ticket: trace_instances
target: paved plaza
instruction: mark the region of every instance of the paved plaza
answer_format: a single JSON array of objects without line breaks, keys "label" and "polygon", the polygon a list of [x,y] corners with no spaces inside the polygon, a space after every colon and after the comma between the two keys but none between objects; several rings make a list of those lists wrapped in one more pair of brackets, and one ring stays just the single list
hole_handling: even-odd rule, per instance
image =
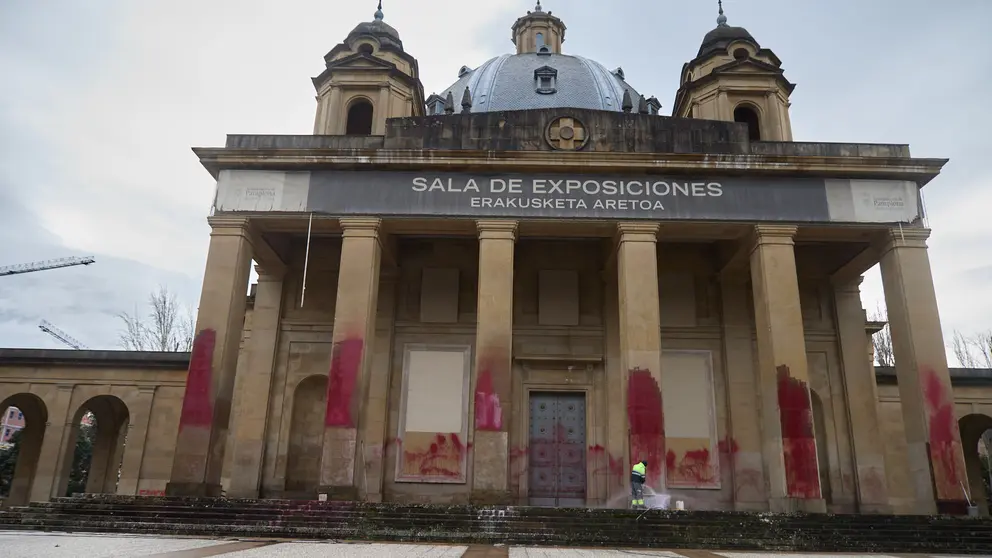
[{"label": "paved plaza", "polygon": [[336,558],[583,558],[657,557],[678,558],[801,558],[805,556],[817,556],[825,558],[887,557],[928,556],[943,558],[960,558],[954,555],[765,553],[686,550],[673,551],[653,550],[542,548],[419,544],[320,542],[296,542],[265,540],[219,540],[166,537],[44,533],[14,531],[0,531],[0,556],[7,558],[112,558],[139,557],[172,558],[202,558],[214,556],[229,558],[306,558],[313,557]]}]

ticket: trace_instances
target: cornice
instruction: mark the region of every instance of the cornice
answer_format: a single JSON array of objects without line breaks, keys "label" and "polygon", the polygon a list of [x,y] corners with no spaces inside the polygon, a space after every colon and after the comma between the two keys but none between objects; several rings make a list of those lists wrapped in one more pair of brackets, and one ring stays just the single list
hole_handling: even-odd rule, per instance
[{"label": "cornice", "polygon": [[646,172],[689,173],[841,176],[847,178],[870,177],[886,177],[917,180],[923,185],[938,174],[949,159],[925,158],[797,156],[789,155],[745,155],[690,153],[648,153],[517,151],[348,149],[273,149],[193,148],[204,167],[214,175],[224,169],[263,169],[296,170],[375,168],[379,170],[423,170],[432,168],[447,171],[474,170],[564,172]]}]

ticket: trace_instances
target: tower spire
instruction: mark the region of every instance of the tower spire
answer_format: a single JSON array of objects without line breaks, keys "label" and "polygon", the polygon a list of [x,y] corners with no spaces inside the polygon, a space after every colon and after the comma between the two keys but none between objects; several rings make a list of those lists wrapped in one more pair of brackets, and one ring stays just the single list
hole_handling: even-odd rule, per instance
[{"label": "tower spire", "polygon": [[374,16],[376,20],[380,21],[384,19],[384,14],[382,8],[382,2],[383,1],[379,0],[378,7],[377,11],[376,11]]},{"label": "tower spire", "polygon": [[722,4],[722,0],[718,0],[718,4],[719,8],[717,22],[718,26],[727,26],[727,17],[725,16]]},{"label": "tower spire", "polygon": [[535,11],[540,12],[542,12],[543,11],[540,0],[537,0]]}]

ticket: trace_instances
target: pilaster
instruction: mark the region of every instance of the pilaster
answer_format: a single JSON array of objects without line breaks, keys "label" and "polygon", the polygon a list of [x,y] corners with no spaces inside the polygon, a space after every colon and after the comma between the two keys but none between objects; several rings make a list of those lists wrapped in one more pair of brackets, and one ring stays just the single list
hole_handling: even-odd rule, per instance
[{"label": "pilaster", "polygon": [[661,381],[660,297],[659,290],[657,239],[659,223],[633,223],[623,222],[618,224],[619,247],[617,252],[620,344],[622,369],[626,371],[626,405],[629,437],[629,464],[646,460],[648,469],[647,484],[657,490],[664,490],[665,449]]},{"label": "pilaster", "polygon": [[280,267],[274,270],[257,265],[258,280],[252,317],[251,332],[245,348],[247,359],[243,370],[235,382],[234,415],[231,424],[233,456],[230,485],[227,496],[235,498],[259,498],[266,429],[282,311],[284,270]]},{"label": "pilaster", "polygon": [[479,239],[479,273],[474,377],[473,382],[473,413],[474,417],[472,495],[473,502],[484,504],[507,504],[511,502],[509,482],[509,412],[504,413],[502,406],[511,404],[514,259],[517,222],[510,220],[479,220],[477,224]]},{"label": "pilaster", "polygon": [[809,384],[807,357],[794,250],[794,238],[798,227],[781,225],[757,225],[755,229],[755,241],[751,256],[751,275],[754,299],[762,412],[763,447],[770,494],[769,504],[772,511],[825,511],[825,503],[822,499]]},{"label": "pilaster", "polygon": [[141,468],[147,438],[149,421],[156,390],[155,386],[137,387],[137,396],[128,402],[129,418],[127,440],[121,465],[120,479],[117,485],[117,495],[136,495],[140,478]]},{"label": "pilaster", "polygon": [[748,308],[749,290],[747,269],[736,272],[724,272],[720,277],[722,308],[723,344],[723,364],[727,379],[727,390],[729,413],[729,433],[725,444],[733,473],[734,509],[743,511],[763,510],[768,508],[764,467],[763,463],[759,397],[760,392],[754,368],[753,327]]},{"label": "pilaster", "polygon": [[377,218],[347,218],[339,220],[343,232],[332,342],[333,346],[329,371],[326,409],[320,470],[319,492],[331,499],[354,500],[358,494],[356,480],[358,436],[361,420],[361,400],[368,378],[374,352],[375,328],[381,256],[380,232],[381,220]]},{"label": "pilaster", "polygon": [[904,227],[888,231],[881,258],[881,269],[906,435],[909,471],[918,506],[917,513],[964,513],[965,505],[961,485],[967,478],[960,434],[954,410],[954,402],[926,242],[930,233],[929,229]]},{"label": "pilaster", "polygon": [[870,355],[869,339],[866,335],[866,319],[859,290],[864,277],[859,277],[853,281],[834,286],[835,312],[846,401],[851,425],[855,425],[851,432],[853,444],[857,503],[860,513],[891,513],[891,508],[889,504],[884,446],[878,409],[878,392],[871,360],[865,358],[866,353]]},{"label": "pilaster", "polygon": [[[66,450],[73,440],[71,419],[69,411],[74,386],[67,384],[59,384],[53,401],[45,401],[49,420],[46,424],[32,484],[29,502],[48,502],[51,498],[63,496],[59,489],[67,483],[74,452]],[[65,477],[65,484],[61,481]]]},{"label": "pilaster", "polygon": [[220,496],[222,491],[220,481],[242,328],[245,315],[246,296],[252,254],[247,217],[212,217],[207,220],[212,228],[187,379],[171,476],[166,493],[175,496]]}]

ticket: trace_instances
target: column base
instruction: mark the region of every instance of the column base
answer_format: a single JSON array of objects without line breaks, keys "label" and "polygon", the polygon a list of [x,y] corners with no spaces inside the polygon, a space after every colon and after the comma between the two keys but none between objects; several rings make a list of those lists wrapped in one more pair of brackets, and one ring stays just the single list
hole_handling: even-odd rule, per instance
[{"label": "column base", "polygon": [[968,502],[964,500],[937,500],[936,505],[938,515],[957,515],[964,516],[968,514]]},{"label": "column base", "polygon": [[824,514],[828,512],[825,499],[808,499],[790,498],[786,497],[784,498],[770,498],[768,502],[769,511],[773,513],[805,513]]},{"label": "column base", "polygon": [[470,496],[470,503],[474,505],[485,506],[491,506],[495,505],[508,506],[513,505],[514,500],[512,494],[509,490],[474,490]]},{"label": "column base", "polygon": [[858,513],[863,514],[886,515],[890,515],[894,512],[892,506],[888,504],[865,504],[863,503],[858,505]]},{"label": "column base", "polygon": [[187,483],[169,482],[166,487],[165,494],[171,497],[195,497],[218,498],[224,496],[222,485],[218,484],[198,483]]},{"label": "column base", "polygon": [[359,501],[359,495],[357,487],[353,486],[320,486],[316,492],[316,499],[320,500],[323,495],[327,501]]}]

